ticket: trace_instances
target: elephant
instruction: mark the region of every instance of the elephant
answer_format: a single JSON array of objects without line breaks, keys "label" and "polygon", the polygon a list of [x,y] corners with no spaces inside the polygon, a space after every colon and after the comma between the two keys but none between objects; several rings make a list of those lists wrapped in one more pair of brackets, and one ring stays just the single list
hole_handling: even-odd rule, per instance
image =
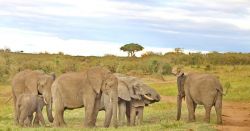
[{"label": "elephant", "polygon": [[[14,111],[15,117],[14,121],[17,125],[18,124],[16,104],[17,100],[17,98],[21,95],[25,93],[36,95],[41,95],[45,98],[47,105],[46,103],[46,107],[48,119],[51,122],[53,122],[52,109],[52,101],[51,96],[52,98],[51,91],[51,86],[55,79],[55,73],[47,74],[42,71],[38,70],[31,70],[27,69],[18,73],[13,77],[11,85],[12,85],[12,90],[14,107]],[[37,114],[35,117],[35,123],[39,123]]]},{"label": "elephant", "polygon": [[144,101],[142,100],[140,100],[132,99],[130,103],[128,103],[126,110],[127,121],[128,125],[134,126],[136,125],[136,121],[138,125],[141,125],[143,121],[143,113],[145,105]]},{"label": "elephant", "polygon": [[180,120],[181,115],[181,111],[182,99],[186,97],[186,103],[188,111],[188,121],[191,122],[195,121],[195,111],[197,104],[202,105],[204,105],[206,113],[205,115],[205,119],[204,120],[209,123],[210,121],[210,115],[211,109],[214,105],[216,111],[217,117],[217,122],[218,124],[222,124],[222,105],[223,89],[220,82],[217,77],[211,74],[194,73],[190,73],[186,75],[180,70],[175,71],[177,72],[173,72],[177,77],[178,94],[177,99],[177,120]]},{"label": "elephant", "polygon": [[[52,86],[52,91],[53,103],[55,108],[54,123],[53,121],[54,126],[65,126],[66,124],[63,117],[64,111],[66,109],[74,109],[78,108],[85,107],[85,114],[84,127],[94,127],[95,125],[101,99],[101,95],[104,94],[109,95],[112,109],[112,117],[109,118],[109,122],[112,119],[114,127],[117,127],[117,117],[118,95],[118,91],[117,87],[118,85],[118,81],[116,77],[108,70],[104,68],[100,67],[93,67],[83,72],[72,72],[63,74],[56,79]],[[106,124],[105,127],[109,127]]]},{"label": "elephant", "polygon": [[25,94],[21,94],[17,99],[16,107],[17,111],[17,118],[21,126],[24,126],[24,123],[27,126],[31,126],[31,123],[33,119],[33,114],[35,111],[38,117],[39,122],[40,121],[43,126],[45,126],[45,123],[44,118],[42,112],[42,110],[46,103],[45,99],[41,95]]},{"label": "elephant", "polygon": [[[139,79],[135,77],[128,76],[121,74],[115,74],[118,79],[118,102],[119,114],[119,125],[124,125],[125,123],[125,114],[127,117],[127,124],[130,125],[130,121],[132,122],[131,125],[135,125],[135,120],[137,114],[139,119],[138,123],[139,125],[142,121],[143,117],[143,112],[144,106],[146,106],[149,104],[160,101],[160,95],[152,88],[145,84]],[[100,110],[105,110],[105,124],[109,124],[110,122],[111,121],[106,121],[107,117],[111,117],[110,113],[110,103],[109,99],[110,99],[107,95],[103,94],[101,100]]]}]

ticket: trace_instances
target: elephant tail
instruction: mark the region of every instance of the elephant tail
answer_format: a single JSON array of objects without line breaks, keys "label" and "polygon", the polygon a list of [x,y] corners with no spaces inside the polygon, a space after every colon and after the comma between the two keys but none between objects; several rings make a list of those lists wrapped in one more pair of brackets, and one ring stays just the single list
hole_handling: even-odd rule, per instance
[{"label": "elephant tail", "polygon": [[226,89],[225,93],[223,93],[223,95],[227,95],[228,92],[231,87],[231,86],[230,82],[226,82],[224,86]]},{"label": "elephant tail", "polygon": [[224,93],[223,90],[223,89],[221,85],[220,86],[220,87],[216,89],[223,95],[227,95],[228,91],[231,87],[231,86],[230,82],[226,82],[224,85],[225,89],[226,89]]}]

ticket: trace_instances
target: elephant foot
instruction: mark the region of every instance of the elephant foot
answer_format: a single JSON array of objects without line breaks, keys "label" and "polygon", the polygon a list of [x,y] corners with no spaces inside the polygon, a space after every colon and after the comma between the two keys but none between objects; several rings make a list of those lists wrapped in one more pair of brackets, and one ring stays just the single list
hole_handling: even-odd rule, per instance
[{"label": "elephant foot", "polygon": [[96,125],[92,123],[88,124],[84,123],[84,127],[89,128],[95,128],[96,126]]},{"label": "elephant foot", "polygon": [[[95,128],[97,126],[93,125],[84,125],[84,127],[89,128]],[[104,128],[109,128],[107,127],[106,127]]]},{"label": "elephant foot", "polygon": [[217,123],[218,125],[222,125],[222,121],[217,121]]},{"label": "elephant foot", "polygon": [[135,124],[130,124],[131,127],[135,126]]},{"label": "elephant foot", "polygon": [[206,118],[205,117],[204,122],[209,123],[210,123],[210,120]]},{"label": "elephant foot", "polygon": [[195,120],[193,119],[187,121],[190,123],[195,122]]},{"label": "elephant foot", "polygon": [[41,125],[39,123],[35,122],[33,123],[33,127],[39,127]]},{"label": "elephant foot", "polygon": [[62,123],[56,122],[54,120],[53,125],[55,127],[66,127],[68,125],[66,123]]},{"label": "elephant foot", "polygon": [[15,126],[19,126],[19,124],[18,120],[15,120],[14,123]]}]

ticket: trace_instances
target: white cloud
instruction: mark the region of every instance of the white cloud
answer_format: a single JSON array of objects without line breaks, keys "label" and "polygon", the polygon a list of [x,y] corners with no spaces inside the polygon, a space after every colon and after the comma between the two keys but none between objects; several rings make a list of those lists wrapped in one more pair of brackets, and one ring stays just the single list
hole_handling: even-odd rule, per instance
[{"label": "white cloud", "polygon": [[[32,18],[41,18],[34,20],[41,21],[41,23],[52,22],[47,19],[56,19],[60,16],[60,21],[66,19],[68,25],[71,21],[76,27],[82,24],[82,18],[87,18],[91,17],[100,18],[100,22],[111,19],[125,19],[126,21],[121,22],[126,22],[130,20],[142,20],[142,25],[144,21],[151,25],[148,30],[173,34],[187,33],[190,35],[194,35],[199,34],[199,36],[212,37],[227,39],[242,39],[242,37],[231,37],[228,35],[221,35],[217,33],[210,32],[206,35],[206,29],[202,28],[210,24],[213,24],[237,27],[244,32],[246,30],[250,30],[250,0],[211,0],[207,1],[203,0],[161,1],[161,4],[157,5],[148,5],[130,2],[110,0],[46,0],[27,0],[23,1],[17,0],[0,0],[0,16],[8,16],[10,22],[10,27],[15,21],[20,22],[14,18],[21,18],[27,26],[32,25]],[[69,39],[63,39],[50,33],[46,33],[10,28],[3,28],[5,24],[8,26],[8,20],[4,21],[0,27],[0,48],[9,47],[13,50],[23,50],[26,52],[35,52],[48,51],[52,53],[62,51],[67,54],[76,55],[96,55],[113,54],[123,56],[128,55],[118,49],[122,44],[113,42],[89,40]],[[146,51],[163,52],[169,51],[169,48],[163,48],[145,47],[145,51],[137,53],[139,55]],[[181,28],[185,27],[185,30],[192,29],[191,26],[199,27],[204,33],[192,31],[188,32],[184,32]],[[178,29],[172,28],[168,29],[162,28],[167,26],[168,22],[174,23]],[[46,25],[46,28],[50,28],[50,25]],[[60,23],[57,27],[53,28],[60,28]],[[80,18],[80,22],[76,21]],[[25,23],[25,19],[29,20]],[[40,28],[44,28],[42,24]],[[32,30],[32,26],[28,28]],[[240,9],[241,12],[236,12]],[[97,29],[96,27],[89,27]]]},{"label": "white cloud", "polygon": [[[192,21],[197,23],[218,22],[223,23],[230,24],[239,28],[242,29],[250,30],[250,21],[249,16],[250,14],[247,8],[249,8],[250,2],[249,0],[211,0],[207,1],[201,0],[195,0],[173,1],[162,2],[162,6],[153,6],[140,4],[136,3],[106,0],[73,0],[75,1],[67,0],[27,0],[23,1],[15,0],[0,0],[0,7],[6,7],[1,9],[0,10],[0,15],[20,16],[25,17],[37,17],[54,16],[69,17],[67,16],[82,17],[112,17],[128,19],[143,19],[145,20],[166,22],[169,21]],[[235,18],[238,9],[243,9],[246,8],[245,16]],[[4,10],[7,8],[8,10]]]},{"label": "white cloud", "polygon": [[[127,52],[120,51],[120,46],[121,48],[122,44],[103,41],[84,40],[72,39],[67,40],[61,39],[57,37],[46,33],[30,31],[17,29],[7,28],[0,28],[0,37],[1,35],[0,44],[0,48],[9,48],[13,51],[21,51],[21,50],[25,52],[32,53],[48,52],[53,53],[63,52],[66,54],[74,55],[91,56],[103,56],[106,54],[111,54],[119,56],[127,56]],[[148,51],[159,52],[165,53],[174,50],[170,48],[144,47],[146,48],[142,51],[135,54],[138,56],[142,56],[140,55]]]}]

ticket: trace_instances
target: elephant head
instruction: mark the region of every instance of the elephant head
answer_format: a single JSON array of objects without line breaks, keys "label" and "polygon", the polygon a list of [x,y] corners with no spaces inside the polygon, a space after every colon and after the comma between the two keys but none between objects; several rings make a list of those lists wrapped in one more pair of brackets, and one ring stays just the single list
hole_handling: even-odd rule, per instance
[{"label": "elephant head", "polygon": [[143,96],[144,100],[143,98],[145,105],[146,103],[146,107],[148,104],[151,104],[155,102],[159,102],[161,98],[160,95],[156,90],[145,84],[142,84],[141,87],[143,94]]},{"label": "elephant head", "polygon": [[87,72],[87,76],[93,88],[97,94],[104,93],[104,94],[109,96],[111,104],[110,103],[110,108],[108,109],[111,113],[112,110],[112,117],[107,117],[110,118],[109,122],[104,125],[106,127],[108,127],[112,118],[113,123],[114,127],[117,127],[117,115],[118,97],[118,81],[117,79],[109,70],[98,67],[97,68],[93,68]]},{"label": "elephant head", "polygon": [[181,114],[182,103],[182,99],[186,98],[185,97],[184,82],[185,84],[186,76],[185,77],[184,73],[180,68],[176,68],[178,69],[172,71],[173,74],[177,76],[177,86],[178,90],[177,101],[177,120],[180,120]]},{"label": "elephant head", "polygon": [[156,102],[160,101],[160,96],[155,90],[144,83],[139,79],[135,77],[125,76],[127,77],[118,77],[119,81],[118,91],[119,95],[119,99],[120,98],[124,100],[129,101],[132,99],[130,98],[143,99],[146,105]]},{"label": "elephant head", "polygon": [[46,74],[42,75],[38,78],[37,84],[38,94],[42,95],[45,103],[46,105],[46,107],[48,119],[51,122],[53,122],[52,109],[52,101],[51,86],[55,79],[55,75],[54,73],[50,75]]}]

